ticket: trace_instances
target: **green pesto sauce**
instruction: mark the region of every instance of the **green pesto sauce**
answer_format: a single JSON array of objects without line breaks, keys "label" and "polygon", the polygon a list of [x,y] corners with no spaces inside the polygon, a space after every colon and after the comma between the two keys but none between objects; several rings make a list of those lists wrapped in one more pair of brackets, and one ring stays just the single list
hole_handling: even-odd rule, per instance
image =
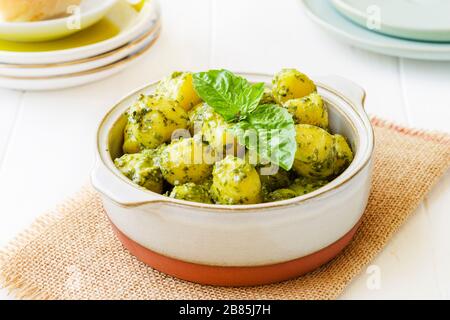
[{"label": "green pesto sauce", "polygon": [[199,184],[191,183],[187,183],[182,185],[174,187],[169,196],[172,198],[183,200],[196,202],[203,203],[213,203],[212,199],[209,193],[209,183]]}]

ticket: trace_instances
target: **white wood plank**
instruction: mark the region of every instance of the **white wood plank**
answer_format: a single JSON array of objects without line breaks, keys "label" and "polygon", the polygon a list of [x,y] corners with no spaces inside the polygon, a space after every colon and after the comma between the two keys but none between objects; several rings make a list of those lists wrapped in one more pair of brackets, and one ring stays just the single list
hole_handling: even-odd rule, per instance
[{"label": "white wood plank", "polygon": [[381,277],[380,288],[376,289],[367,286],[367,282],[374,273],[367,273],[367,270],[358,276],[345,291],[341,299],[440,299],[442,296],[439,289],[434,262],[434,248],[433,244],[430,240],[433,232],[429,225],[429,221],[425,213],[425,209],[422,204],[409,220],[392,239],[376,259],[370,265],[379,267]]},{"label": "white wood plank", "polygon": [[412,126],[441,131],[450,132],[450,62],[435,62],[401,59],[400,63],[401,75],[403,89],[410,120]]},{"label": "white wood plank", "polygon": [[0,89],[0,171],[3,162],[4,156],[10,136],[12,130],[16,121],[20,108],[20,103],[23,92],[4,89]]},{"label": "white wood plank", "polygon": [[[416,127],[450,132],[449,122],[450,118],[450,79],[449,75],[450,69],[450,62],[429,62],[401,59],[401,73],[403,92],[405,97],[408,116],[412,125]],[[433,261],[438,279],[438,284],[442,297],[448,299],[450,295],[450,277],[448,271],[450,267],[450,236],[448,230],[450,223],[448,205],[450,201],[450,185],[449,172],[427,197],[425,203],[425,208],[430,227],[432,231],[429,242],[433,244]]]},{"label": "white wood plank", "polygon": [[438,280],[438,285],[443,299],[450,299],[450,234],[449,230],[450,224],[449,206],[450,200],[450,172],[447,172],[444,178],[439,182],[428,196],[425,202],[425,206],[429,221],[430,227],[432,231],[431,237],[433,245],[433,250],[436,273]]},{"label": "white wood plank", "polygon": [[[0,173],[2,167],[3,161],[8,144],[10,140],[11,134],[12,131],[16,122],[17,117],[20,111],[21,103],[21,97],[23,96],[23,92],[4,89],[0,89]],[[0,301],[9,298],[5,289],[0,289]],[[4,215],[2,215],[3,219],[0,220],[2,225],[4,219],[11,219],[9,216],[8,218]],[[2,194],[0,197],[0,204],[4,197],[9,194]]]},{"label": "white wood plank", "polygon": [[[19,112],[20,108],[20,102],[23,92],[8,90],[4,89],[0,89],[0,173],[2,167],[3,161],[8,144],[10,140],[11,132],[16,122],[17,116]],[[6,290],[0,288],[0,300],[3,300],[9,297],[8,296]],[[7,194],[2,194],[0,197],[0,203],[6,195]],[[4,219],[0,220],[2,223],[6,218],[3,214]]]},{"label": "white wood plank", "polygon": [[7,290],[5,289],[1,289],[0,287],[0,300],[15,300],[14,297],[10,296]]}]

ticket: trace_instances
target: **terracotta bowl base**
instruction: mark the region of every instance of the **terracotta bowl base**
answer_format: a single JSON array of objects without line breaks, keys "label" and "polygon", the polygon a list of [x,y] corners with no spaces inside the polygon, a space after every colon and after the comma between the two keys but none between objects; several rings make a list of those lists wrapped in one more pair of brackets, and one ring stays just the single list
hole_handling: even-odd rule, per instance
[{"label": "terracotta bowl base", "polygon": [[187,262],[168,257],[155,252],[144,247],[130,239],[119,230],[116,226],[112,225],[117,236],[124,246],[139,260],[159,271],[174,277],[184,280],[205,285],[222,286],[254,286],[275,283],[295,278],[303,275],[314,270],[328,262],[338,255],[351,241],[359,226],[359,223],[339,240],[325,248],[310,255],[286,262],[270,265],[250,267],[227,267],[204,265]]}]

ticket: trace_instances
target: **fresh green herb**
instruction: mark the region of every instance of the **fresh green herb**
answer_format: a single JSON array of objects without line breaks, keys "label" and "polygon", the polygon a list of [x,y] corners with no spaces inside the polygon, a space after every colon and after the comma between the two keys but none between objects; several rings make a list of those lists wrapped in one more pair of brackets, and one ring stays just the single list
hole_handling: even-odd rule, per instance
[{"label": "fresh green herb", "polygon": [[209,70],[211,71],[197,73],[193,75],[193,81],[194,87],[199,96],[218,113],[223,116],[227,122],[238,120],[254,111],[257,107],[264,93],[264,84],[260,83],[252,85],[245,79],[226,70]]},{"label": "fresh green herb", "polygon": [[261,158],[268,160],[286,170],[291,170],[297,147],[295,137],[296,136],[294,122],[292,117],[287,110],[274,104],[259,105],[264,93],[264,83],[251,84],[245,79],[225,70],[209,70],[211,71],[193,74],[193,82],[195,90],[201,98],[228,122],[236,123],[229,129],[238,139],[239,143],[246,146],[249,150],[257,152]]},{"label": "fresh green herb", "polygon": [[297,146],[295,138],[296,135],[294,123],[292,117],[287,110],[276,105],[259,105],[255,111],[247,116],[246,119],[234,124],[230,131],[237,137],[240,144],[245,145],[250,151],[255,151],[264,159],[266,159],[286,170],[290,170],[292,167]]}]

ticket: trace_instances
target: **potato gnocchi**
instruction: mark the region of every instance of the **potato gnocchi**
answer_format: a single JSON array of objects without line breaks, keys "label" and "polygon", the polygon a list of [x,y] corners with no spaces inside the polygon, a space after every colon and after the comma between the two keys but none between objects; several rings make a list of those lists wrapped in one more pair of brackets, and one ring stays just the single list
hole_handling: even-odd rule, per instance
[{"label": "potato gnocchi", "polygon": [[174,102],[181,107],[186,111],[190,110],[196,105],[202,101],[193,88],[192,79],[192,74],[187,72],[174,72],[168,77],[162,80],[159,84],[156,90],[156,94]]},{"label": "potato gnocchi", "polygon": [[330,133],[328,110],[327,105],[318,92],[315,84],[308,76],[294,69],[284,69],[274,76],[271,87],[266,87],[259,98],[259,105],[275,105],[287,111],[295,126],[295,138],[296,146],[293,164],[290,170],[278,169],[268,175],[267,167],[272,165],[267,160],[264,164],[251,161],[250,153],[230,131],[231,125],[213,108],[201,99],[195,88],[192,73],[186,72],[176,72],[161,81],[153,95],[142,95],[126,112],[127,121],[124,130],[123,155],[115,160],[116,167],[129,179],[142,188],[176,199],[198,203],[232,205],[241,205],[280,201],[308,194],[324,186],[344,171],[353,160],[353,151],[344,135]]},{"label": "potato gnocchi", "polygon": [[172,135],[176,129],[188,129],[189,118],[185,110],[166,98],[158,96],[141,96],[139,100],[127,111],[128,121],[124,131],[124,142],[123,151],[126,153],[136,153],[142,150],[156,148],[162,144],[171,140]]}]

